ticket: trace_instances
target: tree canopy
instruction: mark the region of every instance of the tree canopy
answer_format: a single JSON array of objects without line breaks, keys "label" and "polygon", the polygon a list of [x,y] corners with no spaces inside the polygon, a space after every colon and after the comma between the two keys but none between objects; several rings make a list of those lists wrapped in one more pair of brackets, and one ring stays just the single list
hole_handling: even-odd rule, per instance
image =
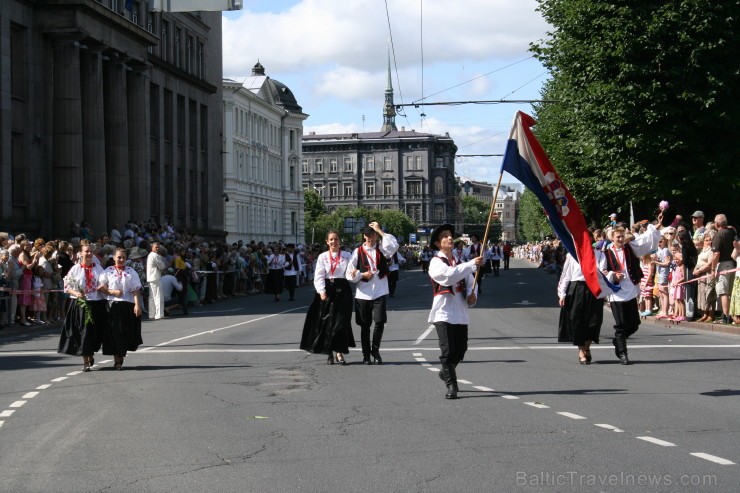
[{"label": "tree canopy", "polygon": [[[307,242],[322,243],[329,230],[335,230],[339,232],[343,242],[350,243],[362,241],[361,235],[344,232],[345,219],[350,217],[363,220],[365,224],[375,221],[379,223],[384,231],[408,242],[409,234],[417,231],[417,226],[412,219],[400,210],[388,209],[382,210],[362,208],[339,207],[331,213],[327,213],[321,201],[322,212],[313,215],[309,219],[309,201],[306,201],[305,237]],[[312,212],[320,211],[314,200]],[[316,193],[320,200],[320,195]]]},{"label": "tree canopy", "polygon": [[[484,236],[487,222],[490,212],[491,205],[470,195],[464,195],[461,200],[461,206],[463,213],[463,232],[469,234],[478,234],[482,241]],[[492,221],[488,239],[492,241],[500,241],[503,229],[500,218]]]},{"label": "tree canopy", "polygon": [[601,222],[608,213],[633,201],[639,218],[653,214],[660,200],[667,200],[686,216],[698,208],[708,213],[726,212],[738,222],[740,181],[737,171],[740,160],[740,67],[736,59],[740,49],[740,0],[671,0],[631,2],[588,0],[538,0],[540,10],[553,29],[547,39],[531,46],[536,57],[550,70],[551,78],[544,86],[542,99],[559,101],[535,105],[536,134],[558,171],[591,221]]}]

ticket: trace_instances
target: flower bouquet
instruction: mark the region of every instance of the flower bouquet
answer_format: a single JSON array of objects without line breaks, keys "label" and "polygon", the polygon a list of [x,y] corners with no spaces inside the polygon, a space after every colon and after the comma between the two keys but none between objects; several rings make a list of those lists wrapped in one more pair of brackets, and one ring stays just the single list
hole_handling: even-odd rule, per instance
[{"label": "flower bouquet", "polygon": [[95,323],[92,312],[92,308],[85,296],[88,294],[83,286],[81,286],[77,279],[67,277],[65,280],[65,285],[82,294],[83,295],[75,300],[78,307],[82,308],[84,320],[83,321],[84,325],[89,325]]}]

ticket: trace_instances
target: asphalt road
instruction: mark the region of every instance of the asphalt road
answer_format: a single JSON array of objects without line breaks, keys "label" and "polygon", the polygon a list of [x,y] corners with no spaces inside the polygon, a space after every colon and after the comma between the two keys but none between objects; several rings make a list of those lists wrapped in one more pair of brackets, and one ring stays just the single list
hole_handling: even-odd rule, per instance
[{"label": "asphalt road", "polygon": [[96,372],[80,373],[81,359],[56,354],[57,329],[0,331],[0,492],[346,491],[738,491],[740,473],[740,336],[645,323],[630,341],[631,366],[619,366],[610,341],[612,317],[606,312],[601,345],[593,347],[594,364],[578,365],[576,348],[556,342],[558,312],[554,278],[524,261],[512,261],[512,269],[484,280],[481,300],[471,313],[470,350],[458,369],[462,397],[455,401],[444,400],[445,387],[436,374],[439,353],[435,333],[426,330],[432,288],[420,271],[403,272],[396,297],[388,301],[389,317],[381,352],[385,362],[382,366],[363,366],[358,351],[348,355],[349,366],[327,365],[324,357],[298,351],[304,315],[314,291],[310,287],[299,289],[296,301],[273,302],[270,296],[235,298],[193,310],[190,316],[144,323],[144,347],[127,357],[124,372],[113,371],[110,359],[96,355]]}]

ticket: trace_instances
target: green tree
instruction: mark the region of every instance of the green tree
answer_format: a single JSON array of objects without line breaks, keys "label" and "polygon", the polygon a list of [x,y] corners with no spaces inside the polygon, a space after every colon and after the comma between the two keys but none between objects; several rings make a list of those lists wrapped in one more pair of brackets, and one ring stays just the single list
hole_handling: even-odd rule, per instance
[{"label": "green tree", "polygon": [[[464,233],[471,234],[478,234],[482,241],[485,234],[486,226],[490,213],[491,205],[470,195],[464,195],[461,200],[461,206],[463,211]],[[493,241],[500,241],[501,239],[503,228],[500,218],[492,220],[489,232],[488,240]]]},{"label": "green tree", "polygon": [[617,207],[627,208],[629,201],[634,201],[637,214],[643,217],[654,211],[660,199],[668,200],[686,215],[696,208],[728,212],[738,217],[740,201],[736,200],[740,183],[736,168],[740,158],[740,71],[736,62],[740,47],[740,0],[675,0],[632,2],[589,0],[538,0],[540,11],[553,28],[548,39],[532,46],[532,51],[550,71],[551,79],[543,88],[543,99],[556,99],[558,104],[536,104],[537,134],[556,168],[590,218],[599,218]]},{"label": "green tree", "polygon": [[531,190],[526,190],[521,196],[519,202],[519,213],[520,225],[519,229],[522,240],[526,242],[534,242],[539,241],[545,237],[553,234],[552,229],[541,205],[535,194]]}]

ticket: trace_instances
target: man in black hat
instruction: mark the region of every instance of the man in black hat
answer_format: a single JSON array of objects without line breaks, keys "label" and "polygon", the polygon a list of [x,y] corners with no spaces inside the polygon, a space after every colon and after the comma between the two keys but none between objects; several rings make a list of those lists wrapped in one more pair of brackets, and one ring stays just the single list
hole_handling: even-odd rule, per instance
[{"label": "man in black hat", "polygon": [[[346,273],[346,278],[357,285],[355,296],[355,314],[356,322],[361,328],[361,341],[363,356],[363,364],[371,364],[371,354],[375,364],[382,364],[382,359],[379,353],[379,349],[387,317],[386,312],[386,297],[389,293],[388,279],[389,267],[386,258],[395,254],[399,247],[397,240],[393,235],[383,232],[378,222],[372,222],[363,230],[364,243],[353,252]],[[370,325],[374,322],[374,327],[371,348],[370,341]],[[378,236],[382,238],[378,244]]]},{"label": "man in black hat", "polygon": [[437,332],[441,353],[440,359],[442,366],[439,376],[445,383],[447,388],[446,399],[456,399],[458,393],[456,370],[458,363],[463,360],[468,344],[468,329],[469,319],[468,308],[473,306],[477,300],[477,289],[474,285],[474,274],[477,268],[484,264],[484,256],[480,255],[470,260],[459,263],[453,253],[454,239],[454,227],[448,223],[435,228],[430,238],[431,245],[439,250],[430,262],[429,275],[432,281],[434,297],[428,321],[434,325]]}]

